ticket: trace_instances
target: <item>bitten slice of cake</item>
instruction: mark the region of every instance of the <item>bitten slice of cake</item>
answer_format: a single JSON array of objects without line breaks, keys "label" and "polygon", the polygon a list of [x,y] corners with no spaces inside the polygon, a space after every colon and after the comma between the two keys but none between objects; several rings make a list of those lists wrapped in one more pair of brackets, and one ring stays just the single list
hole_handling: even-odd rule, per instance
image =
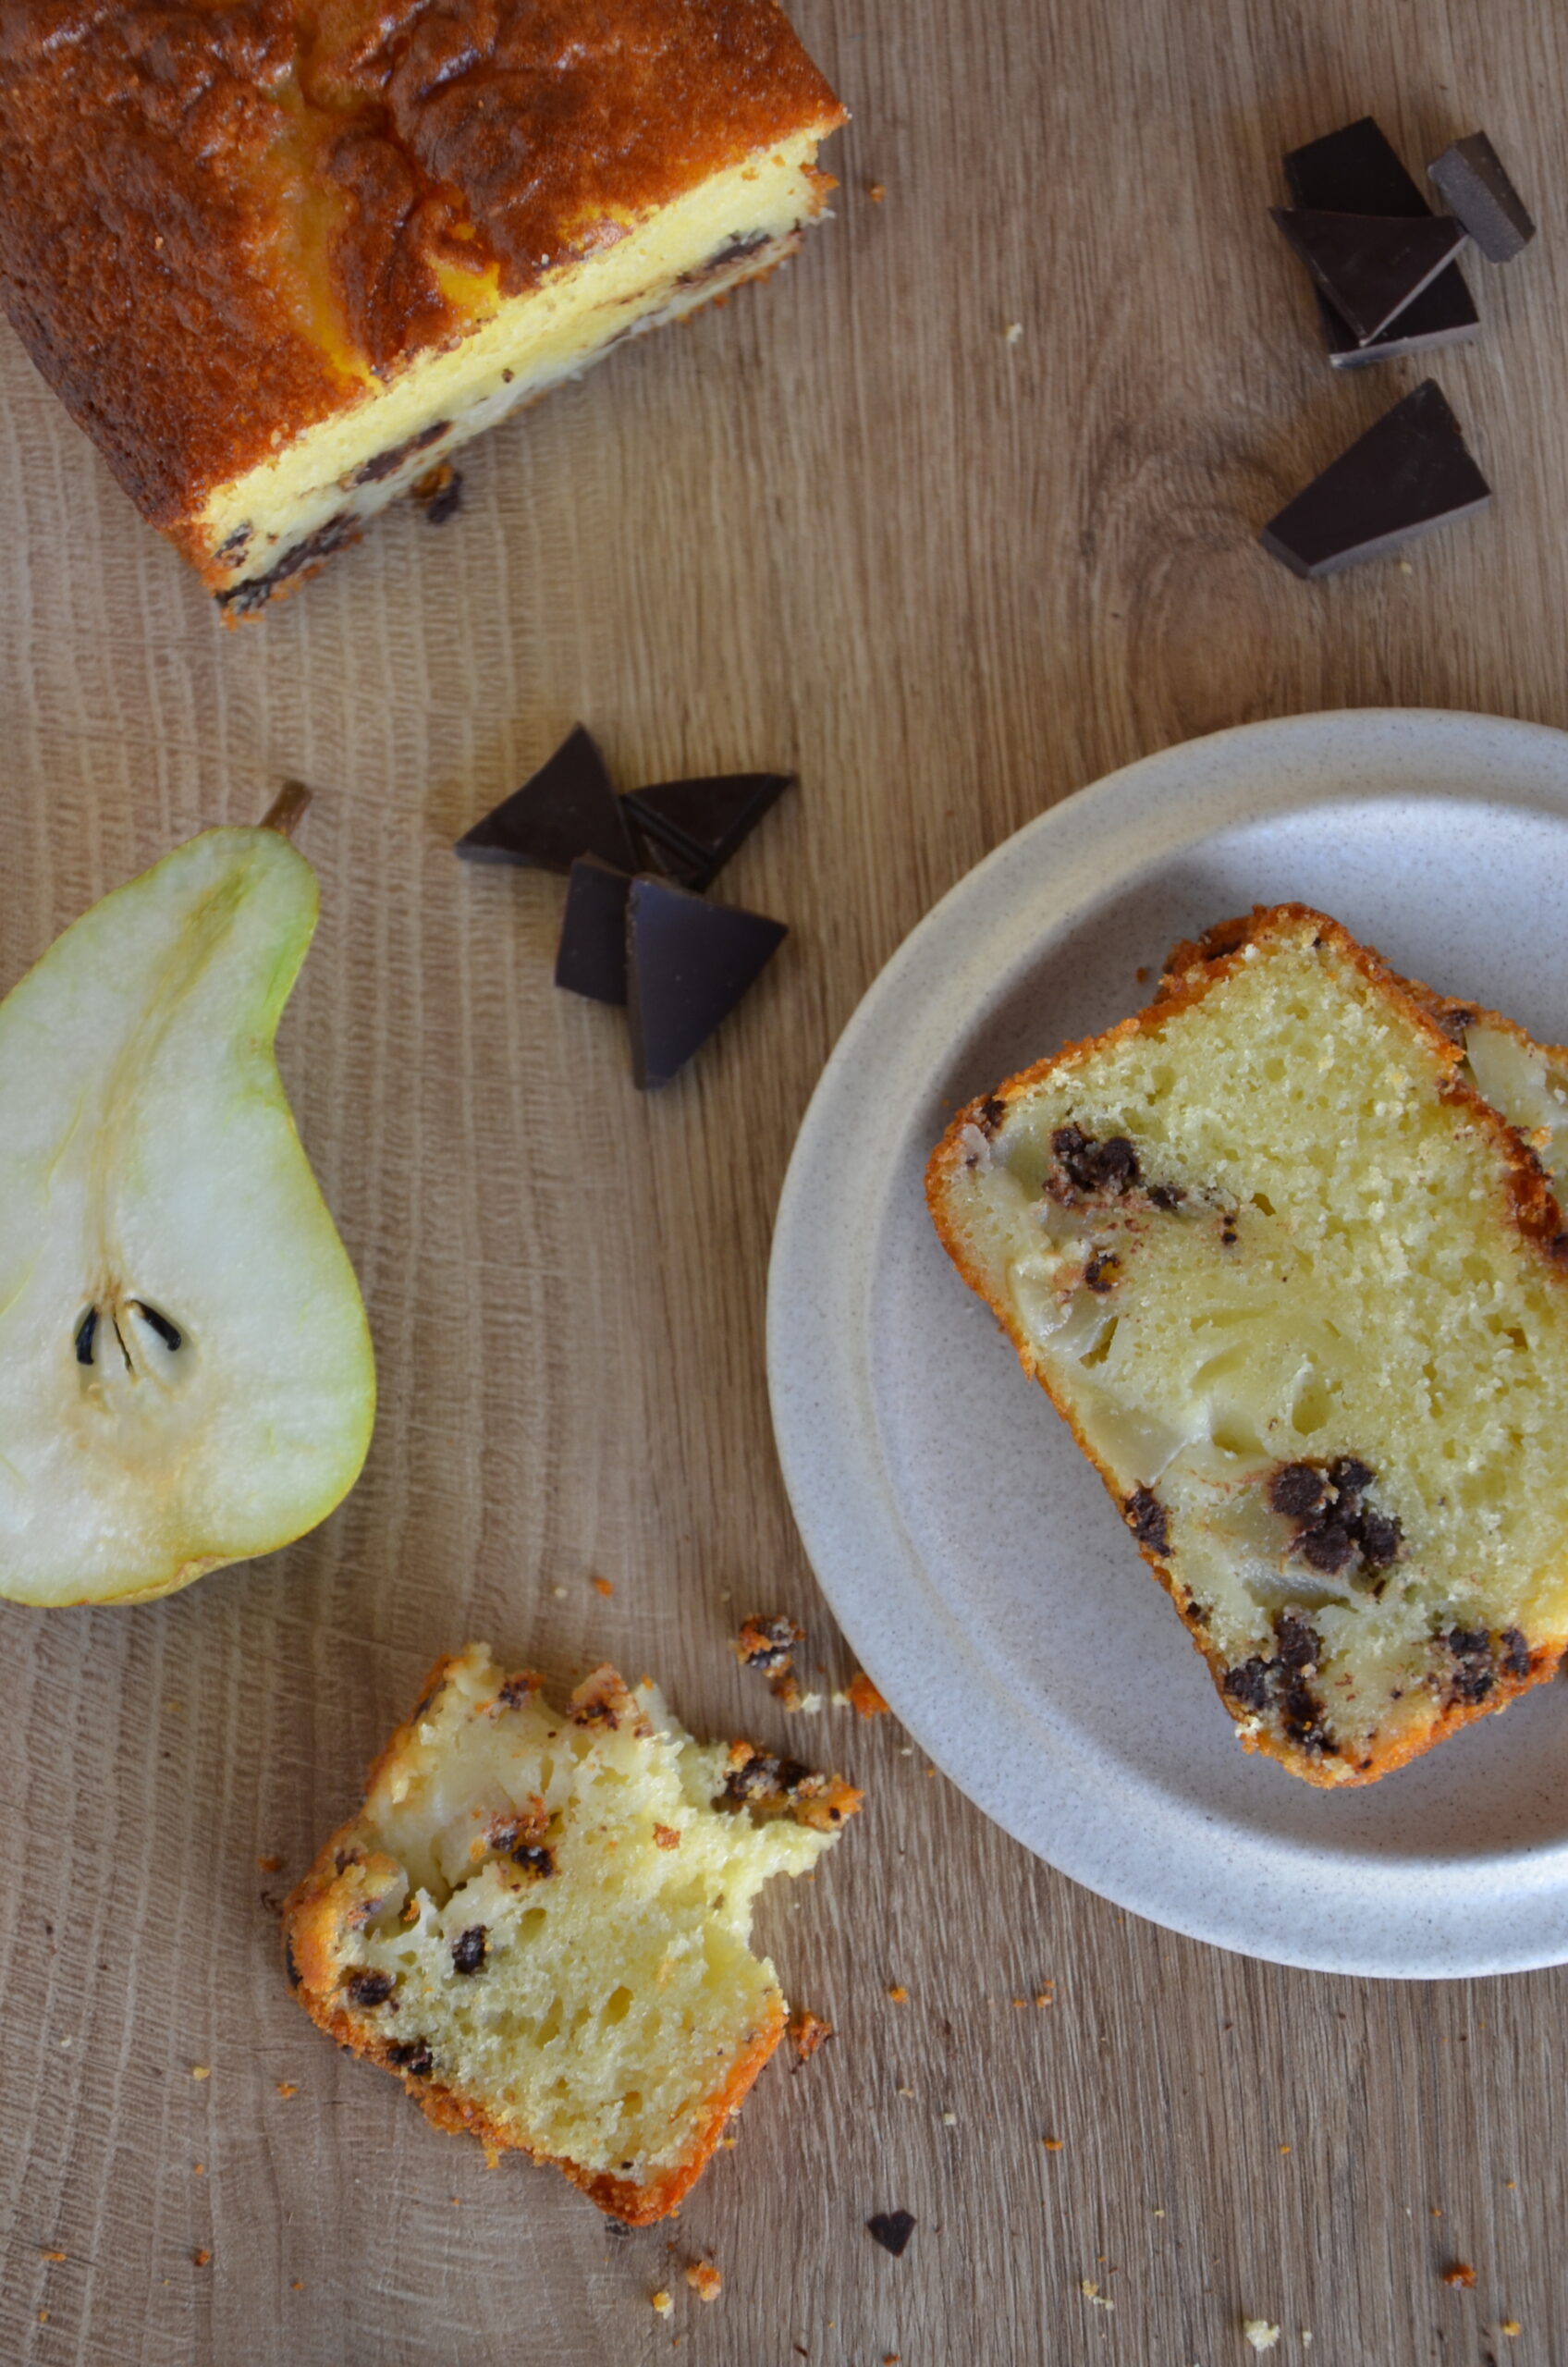
[{"label": "bitten slice of cake", "polygon": [[814,157],[845,113],[773,0],[286,0],[158,10],[119,0],[57,0],[9,12],[0,62],[0,294],[27,350],[145,516],[177,541],[232,618],[294,586],[464,441],[635,334],[719,297],[790,255],[831,187]]},{"label": "bitten slice of cake", "polygon": [[308,2014],[341,2043],[395,2071],[437,2126],[474,2131],[493,2154],[510,2147],[555,2163],[606,2212],[634,2225],[663,2216],[692,2184],[785,2028],[786,2007],[773,1967],[747,1946],[754,1896],[770,1875],[810,1870],[861,1798],[848,1784],[741,1744],[701,1746],[681,1729],[649,1681],[629,1688],[609,1666],[593,1673],[560,1712],[545,1701],[537,1675],[507,1674],[477,1643],[435,1666],[416,1710],[373,1768],[362,1809],[333,1836],[284,1908],[288,1974]]},{"label": "bitten slice of cake", "polygon": [[1568,1062],[1506,1022],[1405,981],[1325,915],[1286,904],[1176,949],[1157,1002],[1097,1039],[1068,1048],[962,1110],[930,1161],[927,1196],[943,1243],[1074,1430],[1205,1657],[1243,1741],[1317,1785],[1369,1783],[1555,1672],[1568,1635],[1568,1249],[1548,1169],[1568,1144]]}]

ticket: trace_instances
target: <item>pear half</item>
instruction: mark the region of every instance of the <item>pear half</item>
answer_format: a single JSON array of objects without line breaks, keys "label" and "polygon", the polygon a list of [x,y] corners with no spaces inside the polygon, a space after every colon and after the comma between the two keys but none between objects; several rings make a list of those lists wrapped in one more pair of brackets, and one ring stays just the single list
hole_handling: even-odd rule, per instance
[{"label": "pear half", "polygon": [[180,847],[72,924],[0,1005],[0,1596],[43,1605],[147,1599],[178,1588],[217,1566],[275,1549],[322,1521],[355,1482],[368,1448],[374,1411],[374,1364],[359,1286],[296,1133],[272,1049],[276,1025],[312,936],[319,900],[312,869],[275,828],[215,828]]}]

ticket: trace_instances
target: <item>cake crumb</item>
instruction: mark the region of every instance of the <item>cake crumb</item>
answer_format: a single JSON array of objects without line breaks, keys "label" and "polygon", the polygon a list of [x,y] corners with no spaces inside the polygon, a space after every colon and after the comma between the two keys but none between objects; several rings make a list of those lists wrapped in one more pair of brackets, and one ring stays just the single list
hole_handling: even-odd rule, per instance
[{"label": "cake crumb", "polygon": [[281,1871],[284,1862],[282,1856],[274,1854],[258,1857],[256,1863],[259,1870],[269,1872]]},{"label": "cake crumb", "polygon": [[300,2291],[304,2289],[304,2280],[293,2280],[290,2288],[293,2291]]},{"label": "cake crumb", "polygon": [[212,2256],[210,2250],[206,2249],[197,2249],[191,2253],[192,2263],[199,2268],[205,2267],[210,2262]]},{"label": "cake crumb", "polygon": [[1058,2137],[1047,2137],[1042,2140],[1042,2143],[1045,2150],[1050,2152],[1059,2152],[1064,2149],[1064,2140]]},{"label": "cake crumb", "polygon": [[595,1592],[605,1599],[611,1598],[615,1592],[613,1582],[600,1576],[593,1576],[591,1583]]},{"label": "cake crumb", "polygon": [[41,2258],[47,2263],[61,2263],[67,2262],[67,2253],[62,2250],[52,2249],[43,2250],[41,2254]]},{"label": "cake crumb", "polygon": [[1281,2329],[1279,2324],[1270,2323],[1262,2317],[1244,2319],[1242,2330],[1245,2339],[1254,2350],[1260,2353],[1274,2349],[1280,2341]]},{"label": "cake crumb", "polygon": [[1097,2283],[1088,2279],[1080,2280],[1080,2291],[1091,2304],[1108,2310],[1114,2310],[1114,2302],[1101,2296]]},{"label": "cake crumb", "polygon": [[860,1717],[867,1719],[889,1713],[889,1706],[873,1681],[863,1671],[857,1671],[846,1689],[846,1699]]},{"label": "cake crumb", "polygon": [[835,2031],[830,2022],[806,2008],[798,2008],[790,2017],[786,2029],[801,2063],[806,2062]]},{"label": "cake crumb", "polygon": [[1466,2262],[1459,2261],[1452,2263],[1441,2272],[1441,2282],[1448,2287],[1457,2288],[1473,2288],[1476,2282],[1476,2272],[1473,2265]]},{"label": "cake crumb", "polygon": [[909,1992],[903,1983],[894,1983],[888,1986],[886,1993],[890,2001],[896,2004],[901,2004],[908,2001]]},{"label": "cake crumb", "polygon": [[203,2081],[210,2078],[211,2070],[209,2066],[202,2064],[195,2064],[190,2067],[190,2076],[194,2080]]},{"label": "cake crumb", "polygon": [[1521,2322],[1512,2317],[1500,2322],[1499,2331],[1503,2336],[1511,2338],[1518,2336],[1523,2331]]},{"label": "cake crumb", "polygon": [[691,2263],[684,2272],[686,2281],[703,2301],[710,2303],[717,2299],[722,2289],[722,2275],[716,2264],[709,2260]]},{"label": "cake crumb", "polygon": [[660,2287],[650,2296],[652,2309],[662,2317],[668,2317],[673,2312],[673,2299],[668,2288]]},{"label": "cake crumb", "polygon": [[276,2093],[285,2100],[290,2099],[299,2093],[298,2084],[285,2080],[280,2080],[276,2083]]},{"label": "cake crumb", "polygon": [[1007,325],[1003,334],[1004,341],[1008,346],[1014,346],[1021,340],[1023,334],[1023,324],[1020,321],[1012,321]]},{"label": "cake crumb", "polygon": [[879,181],[874,181],[868,185],[866,192],[868,201],[875,204],[880,204],[884,202],[886,194],[885,185]]}]

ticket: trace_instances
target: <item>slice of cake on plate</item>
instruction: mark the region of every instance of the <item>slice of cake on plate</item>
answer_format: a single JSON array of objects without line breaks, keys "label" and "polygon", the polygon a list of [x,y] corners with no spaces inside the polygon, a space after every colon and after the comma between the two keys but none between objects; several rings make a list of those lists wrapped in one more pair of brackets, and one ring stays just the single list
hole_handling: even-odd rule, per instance
[{"label": "slice of cake on plate", "polygon": [[0,295],[26,349],[147,519],[171,536],[233,618],[295,585],[464,441],[635,334],[721,296],[791,254],[832,185],[814,166],[818,145],[845,114],[773,0],[452,0],[437,12],[414,0],[349,0],[325,10],[294,0],[173,9],[65,0],[11,11],[0,54]]},{"label": "slice of cake on plate", "polygon": [[1331,919],[1291,904],[1257,912],[1174,952],[1153,1006],[1013,1078],[961,1111],[930,1161],[927,1196],[943,1243],[1074,1430],[1205,1657],[1243,1741],[1317,1785],[1369,1783],[1555,1672],[1568,1637],[1568,1247],[1550,1183],[1551,1160],[1568,1147],[1568,1062],[1504,1021],[1403,980]]},{"label": "slice of cake on plate", "polygon": [[701,1746],[680,1728],[649,1681],[629,1688],[608,1666],[594,1672],[559,1712],[545,1701],[538,1676],[507,1674],[479,1644],[436,1665],[419,1705],[374,1767],[361,1810],[332,1837],[284,1907],[288,1971],[302,2006],[339,2042],[397,2072],[433,2122],[555,2163],[606,2212],[634,2225],[663,2216],[692,2184],[785,2028],[787,2010],[774,1968],[747,1946],[754,1897],[770,1875],[810,1871],[861,1799],[848,1784],[742,1744]]}]

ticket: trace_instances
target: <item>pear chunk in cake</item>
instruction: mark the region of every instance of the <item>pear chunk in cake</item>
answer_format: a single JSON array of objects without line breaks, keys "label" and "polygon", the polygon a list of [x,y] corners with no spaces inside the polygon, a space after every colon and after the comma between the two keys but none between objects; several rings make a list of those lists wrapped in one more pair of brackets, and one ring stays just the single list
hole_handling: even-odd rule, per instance
[{"label": "pear chunk in cake", "polygon": [[1023,1073],[961,1111],[929,1163],[927,1196],[941,1239],[1087,1452],[1204,1656],[1244,1743],[1320,1786],[1369,1783],[1554,1673],[1568,1639],[1568,1246],[1551,1183],[1568,1147],[1568,1060],[1502,1020],[1406,981],[1323,914],[1288,905],[1260,910],[1175,951],[1153,1006]]},{"label": "pear chunk in cake", "polygon": [[289,1976],[308,2014],[341,2043],[394,2070],[437,2126],[474,2131],[493,2156],[509,2147],[555,2163],[606,2213],[635,2225],[663,2216],[692,2184],[785,2028],[786,2007],[773,1968],[747,1946],[754,1898],[770,1875],[810,1871],[861,1798],[849,1785],[741,1744],[701,1746],[681,1729],[648,1680],[630,1688],[609,1666],[594,1671],[559,1712],[545,1699],[538,1676],[508,1674],[477,1644],[437,1664],[418,1706],[373,1769],[362,1809],[328,1842],[284,1909]]}]

